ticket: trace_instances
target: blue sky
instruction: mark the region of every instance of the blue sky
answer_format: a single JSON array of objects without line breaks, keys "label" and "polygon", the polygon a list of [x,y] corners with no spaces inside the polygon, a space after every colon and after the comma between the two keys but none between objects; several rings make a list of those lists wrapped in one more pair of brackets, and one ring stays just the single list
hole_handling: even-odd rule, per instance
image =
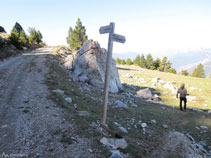
[{"label": "blue sky", "polygon": [[211,48],[211,0],[73,0],[38,0],[34,1],[26,0],[7,0],[1,1],[0,20],[0,24],[5,28],[7,32],[10,32],[16,21],[20,23],[26,31],[29,26],[37,28],[42,32],[45,42],[50,45],[66,44],[66,38],[68,30],[70,26],[74,27],[77,19],[79,16],[86,28],[88,37],[95,40],[99,41],[102,47],[107,48],[107,43],[108,35],[99,35],[99,30],[100,26],[108,25],[111,22],[115,22],[115,32],[126,36],[126,43],[124,44],[114,43],[114,52],[119,53],[132,52],[156,54],[170,50],[174,50],[185,51],[190,49]]}]

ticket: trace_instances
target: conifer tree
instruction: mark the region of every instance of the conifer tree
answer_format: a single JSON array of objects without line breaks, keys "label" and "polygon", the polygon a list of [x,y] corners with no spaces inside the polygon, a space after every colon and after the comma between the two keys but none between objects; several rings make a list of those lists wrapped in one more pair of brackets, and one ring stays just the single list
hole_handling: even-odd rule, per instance
[{"label": "conifer tree", "polygon": [[126,61],[127,66],[128,65],[132,65],[133,63],[131,59],[129,57]]},{"label": "conifer tree", "polygon": [[24,46],[28,46],[28,38],[24,31],[25,30],[21,30],[20,34],[19,39],[20,44]]},{"label": "conifer tree", "polygon": [[163,57],[162,61],[159,68],[158,68],[160,71],[167,72],[170,70],[171,66],[171,62],[169,61],[167,61],[167,57]]},{"label": "conifer tree", "polygon": [[31,28],[31,26],[28,30],[30,34],[29,37],[29,43],[32,44],[33,43],[34,44],[38,44],[42,42],[42,38],[43,38],[41,33],[38,29],[38,32],[35,28]]},{"label": "conifer tree", "polygon": [[118,64],[120,64],[120,59],[118,57],[115,62]]},{"label": "conifer tree", "polygon": [[15,46],[16,48],[21,49],[22,49],[21,44],[19,40],[20,34],[17,30],[16,30],[15,25],[11,31],[9,39],[9,42]]},{"label": "conifer tree", "polygon": [[152,67],[153,61],[152,55],[150,53],[147,55],[146,62],[146,67],[149,69]]},{"label": "conifer tree", "polygon": [[147,66],[145,58],[143,54],[142,53],[142,57],[141,55],[139,66],[143,68],[146,68]]},{"label": "conifer tree", "polygon": [[69,29],[68,33],[67,42],[69,45],[71,50],[75,50],[79,49],[88,38],[86,34],[86,30],[84,26],[83,26],[81,21],[78,17],[77,23],[76,21],[76,25],[74,29],[71,26]]},{"label": "conifer tree", "polygon": [[199,64],[195,69],[192,74],[193,77],[197,77],[204,78],[205,76],[204,69],[202,64]]},{"label": "conifer tree", "polygon": [[154,59],[151,69],[154,70],[158,70],[158,69],[160,66],[161,62],[159,58],[158,57],[155,61]]},{"label": "conifer tree", "polygon": [[123,65],[127,64],[126,63],[126,62],[123,58],[121,61],[122,66]]},{"label": "conifer tree", "polygon": [[133,62],[134,65],[140,65],[140,58],[142,58],[138,55],[137,55]]}]

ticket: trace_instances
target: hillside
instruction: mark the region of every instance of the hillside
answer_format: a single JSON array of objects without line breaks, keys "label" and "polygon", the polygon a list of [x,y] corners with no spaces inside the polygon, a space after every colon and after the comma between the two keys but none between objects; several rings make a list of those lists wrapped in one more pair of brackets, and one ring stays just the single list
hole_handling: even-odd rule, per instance
[{"label": "hillside", "polygon": [[[134,66],[118,65],[121,81],[127,84],[132,84],[138,86],[151,88],[154,94],[156,94],[160,96],[164,104],[178,106],[178,101],[176,98],[176,94],[177,88],[182,84],[180,83],[185,83],[186,85],[187,90],[190,95],[188,99],[188,107],[194,108],[207,109],[211,109],[211,88],[210,90],[211,84],[211,79],[195,78],[196,77],[183,76],[183,75],[167,73],[163,72],[144,69]],[[152,78],[154,78],[158,76],[163,84],[156,83],[152,82]]]}]

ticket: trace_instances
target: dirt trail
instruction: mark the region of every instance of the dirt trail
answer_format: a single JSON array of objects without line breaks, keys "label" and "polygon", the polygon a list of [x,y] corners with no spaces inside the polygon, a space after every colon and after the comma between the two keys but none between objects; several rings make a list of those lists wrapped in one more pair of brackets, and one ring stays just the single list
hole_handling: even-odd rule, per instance
[{"label": "dirt trail", "polygon": [[[47,99],[49,92],[47,87],[44,82],[46,73],[48,72],[48,68],[46,66],[46,61],[49,55],[50,47],[46,47],[15,57],[11,58],[6,61],[0,63],[0,157],[9,156],[6,154],[16,154],[12,157],[40,157],[44,158],[53,157],[57,158],[74,157],[95,157],[94,153],[90,152],[89,148],[91,148],[91,141],[86,138],[81,138],[73,133],[75,127],[66,120],[64,115],[65,111],[57,107],[51,100]],[[70,143],[62,143],[61,140],[65,135],[65,138],[70,137],[72,142]]]}]

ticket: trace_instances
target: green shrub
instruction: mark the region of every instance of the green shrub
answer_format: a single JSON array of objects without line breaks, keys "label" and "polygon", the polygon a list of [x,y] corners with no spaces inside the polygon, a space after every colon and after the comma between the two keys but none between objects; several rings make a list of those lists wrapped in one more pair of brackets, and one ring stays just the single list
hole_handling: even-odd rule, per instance
[{"label": "green shrub", "polygon": [[31,28],[31,26],[28,30],[30,35],[29,36],[29,43],[32,44],[39,44],[43,42],[42,39],[43,37],[40,31],[38,29],[38,32],[35,28]]},{"label": "green shrub", "polygon": [[0,50],[5,44],[5,40],[0,37]]}]

